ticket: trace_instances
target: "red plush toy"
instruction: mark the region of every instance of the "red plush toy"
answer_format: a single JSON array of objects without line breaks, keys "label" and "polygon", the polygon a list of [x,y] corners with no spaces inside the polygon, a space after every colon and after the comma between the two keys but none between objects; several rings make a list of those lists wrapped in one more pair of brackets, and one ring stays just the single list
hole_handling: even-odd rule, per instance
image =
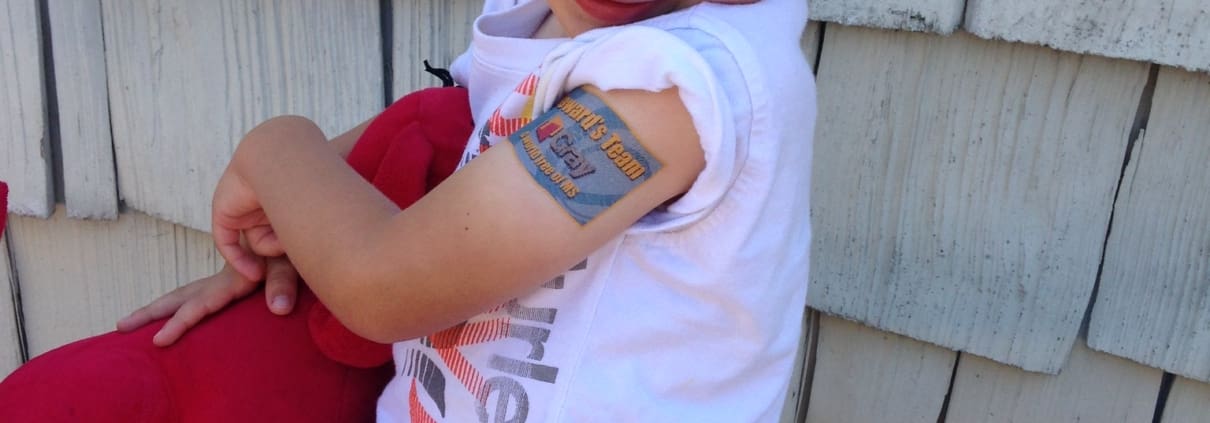
[{"label": "red plush toy", "polygon": [[[270,314],[261,295],[254,293],[203,321],[169,348],[155,347],[150,340],[165,322],[161,320],[129,333],[114,332],[79,341],[41,355],[18,369],[0,384],[0,422],[272,422],[368,422],[374,419],[375,401],[392,374],[389,347],[360,338],[346,329],[302,286],[294,313],[283,317]],[[352,166],[401,207],[408,206],[452,172],[473,127],[465,88],[433,88],[405,96],[379,115],[364,132],[347,159]]]}]

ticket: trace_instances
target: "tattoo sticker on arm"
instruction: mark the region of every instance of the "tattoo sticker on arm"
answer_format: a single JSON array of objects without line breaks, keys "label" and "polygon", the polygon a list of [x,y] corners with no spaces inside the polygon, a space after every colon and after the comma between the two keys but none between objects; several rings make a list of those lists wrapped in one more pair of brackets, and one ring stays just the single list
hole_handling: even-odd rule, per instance
[{"label": "tattoo sticker on arm", "polygon": [[551,194],[567,213],[581,225],[587,223],[655,174],[663,166],[654,156],[647,152],[619,116],[599,97],[581,88],[577,88],[558,101],[555,106],[510,136],[509,140],[524,167],[539,185]]}]

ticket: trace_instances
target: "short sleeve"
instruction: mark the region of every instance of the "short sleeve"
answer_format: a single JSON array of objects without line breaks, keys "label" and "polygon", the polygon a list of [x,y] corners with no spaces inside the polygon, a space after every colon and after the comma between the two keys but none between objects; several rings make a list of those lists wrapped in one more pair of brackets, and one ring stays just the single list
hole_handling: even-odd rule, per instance
[{"label": "short sleeve", "polygon": [[705,155],[705,167],[686,194],[664,208],[651,212],[630,229],[632,233],[676,230],[700,220],[716,207],[733,184],[746,158],[748,136],[737,130],[737,116],[728,94],[715,69],[701,51],[701,46],[691,44],[681,37],[665,30],[639,26],[600,29],[588,32],[552,52],[542,65],[535,107],[545,110],[564,93],[582,85],[593,85],[603,90],[636,89],[657,92],[675,87],[691,117]]}]

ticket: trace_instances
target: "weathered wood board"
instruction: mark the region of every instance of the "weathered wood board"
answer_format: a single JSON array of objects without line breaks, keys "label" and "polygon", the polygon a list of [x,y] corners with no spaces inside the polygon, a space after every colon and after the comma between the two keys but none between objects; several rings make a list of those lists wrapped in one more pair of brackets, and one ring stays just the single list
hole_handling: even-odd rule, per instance
[{"label": "weathered wood board", "polygon": [[109,112],[100,0],[51,0],[47,2],[51,35],[57,100],[60,150],[62,157],[64,194],[68,216],[78,218],[117,219],[118,197]]},{"label": "weathered wood board", "polygon": [[0,179],[9,184],[9,210],[22,215],[49,216],[53,202],[54,188],[51,177],[52,167],[52,155],[50,149],[44,83],[38,4],[38,0],[6,0],[0,19],[0,141]]},{"label": "weathered wood board", "polygon": [[405,94],[421,89],[440,85],[440,80],[424,71],[423,61],[428,60],[433,67],[447,68],[457,56],[466,50],[471,40],[471,23],[483,10],[483,0],[392,0],[393,26],[392,64],[394,79],[392,87],[393,96],[397,98]]},{"label": "weathered wood board", "polygon": [[957,356],[955,352],[890,333],[880,331],[832,316],[823,316],[820,322],[814,374],[806,423],[866,423],[889,422],[903,423],[920,422],[934,423],[938,421]]},{"label": "weathered wood board", "polygon": [[332,1],[238,0],[195,1],[183,0],[130,0],[102,2],[109,89],[119,187],[126,204],[150,214],[197,229],[209,229],[211,192],[241,136],[264,119],[280,114],[299,114],[313,119],[331,137],[365,120],[382,109],[384,85],[378,3],[371,0]]},{"label": "weathered wood board", "polygon": [[879,328],[1034,371],[1058,372],[1074,342],[1091,294],[1128,136],[1148,71],[1147,64],[1076,55],[1028,45],[988,42],[966,35],[943,37],[828,25],[818,78],[820,111],[814,158],[812,275],[809,302],[813,307]]},{"label": "weathered wood board", "polygon": [[967,5],[965,29],[982,37],[1042,44],[1062,50],[1165,64],[1197,70],[1210,70],[1210,2],[1199,0],[1134,0],[1112,1],[1019,0],[1015,1],[970,0]]},{"label": "weathered wood board", "polygon": [[1001,422],[1029,423],[1046,422],[1151,423],[1163,374],[1161,370],[1142,366],[1127,360],[1090,350],[1081,342],[1077,342],[1063,371],[1057,375],[1031,373],[976,356],[964,355],[958,366],[947,415],[947,421],[996,423]]},{"label": "weathered wood board", "polygon": [[1210,144],[1206,141],[1210,128],[1210,75],[1165,68],[1159,73],[1146,132],[1135,145],[1123,179],[1115,210],[1113,226],[1106,249],[1102,278],[1090,322],[1089,345],[1095,349],[1127,358],[1201,381],[1210,381],[1210,280],[1210,195]]},{"label": "weathered wood board", "polygon": [[14,291],[17,287],[16,273],[9,260],[9,252],[6,238],[2,237],[4,232],[0,229],[0,380],[22,364],[22,348],[20,340],[20,327],[16,318],[17,314],[14,301]]},{"label": "weathered wood board", "polygon": [[805,417],[810,391],[813,374],[813,363],[815,362],[814,347],[818,338],[818,330],[820,314],[812,310],[807,310],[803,317],[803,328],[800,338],[798,351],[795,359],[795,363],[780,421],[784,423],[795,423],[803,421]]},{"label": "weathered wood board", "polygon": [[1210,415],[1210,385],[1184,378],[1177,377],[1174,383],[1167,400],[1161,423],[1204,423]]},{"label": "weathered wood board", "polygon": [[823,26],[820,22],[814,21],[810,21],[805,29],[801,39],[801,44],[804,54],[812,67],[814,69],[817,65],[817,60],[821,45]]},{"label": "weathered wood board", "polygon": [[17,218],[10,221],[8,238],[15,265],[19,272],[25,328],[31,357],[80,338],[112,330],[117,319],[182,284],[212,273],[221,267],[222,258],[218,256],[208,235],[138,213],[122,213],[116,221],[92,221],[68,219],[60,206],[51,220]]},{"label": "weathered wood board", "polygon": [[812,0],[810,13],[812,19],[854,26],[859,26],[950,34],[962,23],[965,0]]}]

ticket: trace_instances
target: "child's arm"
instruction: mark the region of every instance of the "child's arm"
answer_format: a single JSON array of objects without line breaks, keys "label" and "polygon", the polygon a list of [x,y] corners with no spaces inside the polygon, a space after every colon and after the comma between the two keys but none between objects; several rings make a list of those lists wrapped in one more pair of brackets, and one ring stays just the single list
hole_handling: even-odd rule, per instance
[{"label": "child's arm", "polygon": [[[160,318],[172,316],[152,339],[157,346],[169,346],[204,318],[219,311],[232,302],[255,290],[260,281],[247,279],[227,265],[220,271],[182,286],[136,310],[117,322],[117,330],[125,332],[132,331]],[[274,314],[285,315],[292,311],[297,295],[298,274],[288,259],[283,256],[266,259],[265,294],[266,305]],[[372,120],[368,120],[328,142],[341,158],[346,157]]]},{"label": "child's arm", "polygon": [[[402,212],[364,181],[324,145],[322,133],[307,120],[289,117],[274,119],[254,129],[239,146],[214,198],[214,235],[219,250],[236,269],[253,280],[263,272],[252,252],[237,243],[241,232],[247,234],[258,254],[275,255],[286,251],[312,289],[348,328],[373,341],[388,342],[430,334],[527,292],[587,256],[652,209],[688,189],[705,164],[693,124],[675,90],[661,92],[623,91],[597,93],[629,126],[611,122],[605,139],[618,134],[618,141],[600,142],[605,148],[584,148],[580,158],[598,171],[577,180],[581,197],[564,193],[562,199],[539,186],[550,175],[527,171],[522,160],[535,160],[505,143],[489,150],[414,205]],[[624,195],[583,226],[571,214],[583,212],[575,204],[602,190],[613,190]],[[595,177],[634,169],[621,153],[659,163],[635,183],[605,184]],[[549,161],[569,159],[547,153]]]},{"label": "child's arm", "polygon": [[373,120],[372,118],[362,123],[357,126],[334,138],[328,144],[335,149],[341,158],[347,158],[357,141],[365,131]]}]

